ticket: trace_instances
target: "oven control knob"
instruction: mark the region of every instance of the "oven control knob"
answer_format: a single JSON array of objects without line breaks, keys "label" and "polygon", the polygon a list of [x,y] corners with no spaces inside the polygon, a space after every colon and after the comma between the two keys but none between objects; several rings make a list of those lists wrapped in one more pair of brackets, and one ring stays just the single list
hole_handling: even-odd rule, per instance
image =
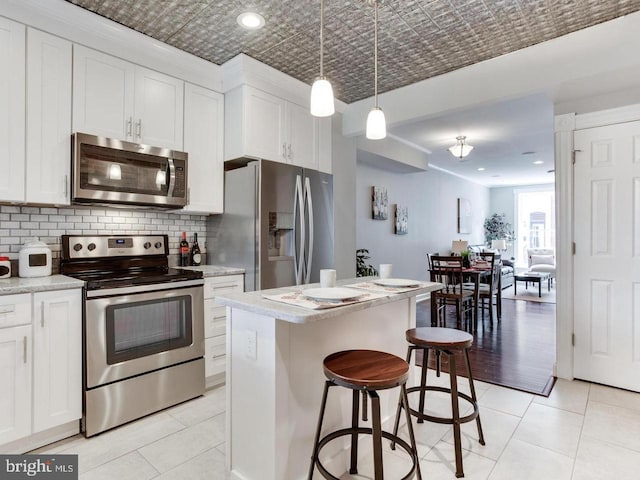
[{"label": "oven control knob", "polygon": [[149,249],[151,247],[151,243],[149,242],[145,242],[143,246],[144,246],[144,249]]},{"label": "oven control knob", "polygon": [[77,243],[73,246],[73,248],[76,252],[80,251],[83,248],[82,245],[83,244]]},{"label": "oven control knob", "polygon": [[162,248],[162,243],[160,242],[156,242],[154,245],[155,248],[158,249]]},{"label": "oven control knob", "polygon": [[87,247],[89,251],[92,251],[96,249],[96,247],[95,243],[90,243]]}]

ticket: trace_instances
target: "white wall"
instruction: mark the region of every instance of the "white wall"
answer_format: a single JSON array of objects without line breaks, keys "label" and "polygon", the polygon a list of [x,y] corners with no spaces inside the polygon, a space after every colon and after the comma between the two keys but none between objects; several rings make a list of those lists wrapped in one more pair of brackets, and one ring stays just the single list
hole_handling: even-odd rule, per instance
[{"label": "white wall", "polygon": [[[416,173],[397,173],[358,161],[356,184],[356,200],[357,248],[367,248],[372,256],[368,262],[377,267],[381,263],[393,263],[393,276],[403,278],[427,279],[426,253],[436,253],[446,254],[450,252],[452,239],[465,239],[471,244],[484,243],[484,220],[489,210],[489,192],[488,188],[436,170]],[[383,221],[371,219],[371,186],[387,187],[389,207],[389,218]],[[457,234],[457,197],[462,197],[471,201],[473,208],[473,222],[472,235]],[[408,235],[395,235],[393,217],[395,203],[408,206]]]}]

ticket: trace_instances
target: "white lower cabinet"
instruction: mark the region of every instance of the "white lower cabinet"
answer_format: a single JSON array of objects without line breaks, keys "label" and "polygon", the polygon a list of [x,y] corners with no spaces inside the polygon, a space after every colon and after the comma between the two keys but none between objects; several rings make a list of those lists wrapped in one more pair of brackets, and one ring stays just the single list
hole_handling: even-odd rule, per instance
[{"label": "white lower cabinet", "polygon": [[[28,436],[81,419],[82,410],[82,357],[82,298],[80,289],[22,294],[0,296],[0,386],[0,450],[14,452],[27,450],[39,446],[29,442]],[[21,446],[5,446],[16,441],[22,442]]]},{"label": "white lower cabinet", "polygon": [[80,290],[64,291],[43,292],[34,294],[34,380],[33,429],[34,433],[80,418],[82,413],[82,386],[81,319],[82,299]]},{"label": "white lower cabinet", "polygon": [[204,295],[205,329],[205,374],[208,386],[224,381],[224,374],[226,370],[226,307],[215,304],[215,296],[222,293],[239,292],[244,292],[244,275],[230,275],[205,278]]}]

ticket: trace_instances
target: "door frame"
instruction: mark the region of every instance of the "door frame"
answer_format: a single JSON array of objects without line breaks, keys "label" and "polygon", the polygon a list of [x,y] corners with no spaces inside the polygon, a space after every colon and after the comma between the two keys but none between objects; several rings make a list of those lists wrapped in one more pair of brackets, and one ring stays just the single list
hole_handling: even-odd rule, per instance
[{"label": "door frame", "polygon": [[573,202],[574,192],[573,164],[574,148],[574,132],[578,130],[640,120],[640,103],[627,106],[583,114],[572,113],[554,116],[554,138],[556,206],[556,338],[556,363],[553,371],[557,377],[572,380],[574,372],[574,354],[573,341],[574,319],[573,296],[574,292],[573,271],[574,263],[573,250],[574,234],[573,230],[574,218]]}]

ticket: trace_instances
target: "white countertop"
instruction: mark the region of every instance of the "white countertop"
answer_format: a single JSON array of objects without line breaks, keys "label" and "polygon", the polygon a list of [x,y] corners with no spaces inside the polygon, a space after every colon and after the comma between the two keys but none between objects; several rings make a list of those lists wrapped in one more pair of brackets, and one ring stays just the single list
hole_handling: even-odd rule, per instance
[{"label": "white countertop", "polygon": [[241,268],[223,266],[209,265],[200,265],[202,266],[180,267],[175,267],[183,269],[198,271],[202,272],[205,278],[209,277],[224,276],[229,275],[244,274],[245,270]]},{"label": "white countertop", "polygon": [[4,279],[0,279],[0,295],[41,292],[46,291],[61,290],[81,288],[85,285],[83,281],[63,275],[51,275],[53,276],[30,278],[12,277]]},{"label": "white countertop", "polygon": [[[276,294],[311,288],[317,288],[319,284],[313,284],[242,293],[227,293],[216,296],[215,301],[219,304],[275,318],[292,323],[307,323],[343,315],[352,312],[365,309],[427,293],[441,288],[441,284],[433,282],[424,282],[425,286],[405,293],[395,293],[388,296],[372,300],[339,307],[315,310],[308,309],[270,300],[263,298],[263,294]],[[377,277],[361,277],[351,279],[339,280],[336,286],[346,286],[377,278]]]}]

